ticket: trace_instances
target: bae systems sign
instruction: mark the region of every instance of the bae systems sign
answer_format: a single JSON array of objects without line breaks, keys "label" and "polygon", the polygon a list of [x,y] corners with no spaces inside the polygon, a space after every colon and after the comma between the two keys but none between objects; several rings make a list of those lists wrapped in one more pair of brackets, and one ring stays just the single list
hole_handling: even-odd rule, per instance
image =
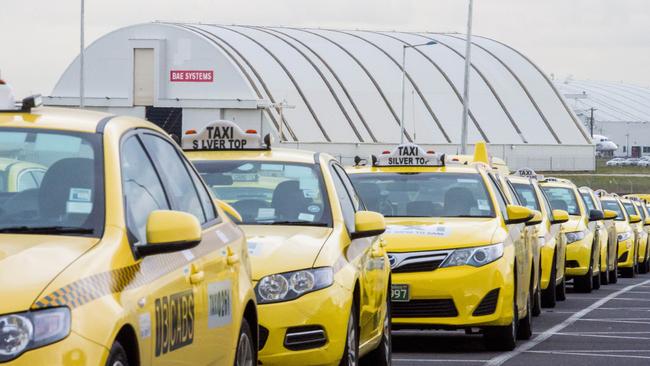
[{"label": "bae systems sign", "polygon": [[213,70],[170,70],[170,82],[213,82]]}]

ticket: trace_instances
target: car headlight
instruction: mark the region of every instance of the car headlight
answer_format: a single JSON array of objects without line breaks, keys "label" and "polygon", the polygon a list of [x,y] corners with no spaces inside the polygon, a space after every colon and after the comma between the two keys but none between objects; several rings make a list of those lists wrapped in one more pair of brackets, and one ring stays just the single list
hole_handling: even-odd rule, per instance
[{"label": "car headlight", "polygon": [[621,241],[625,241],[631,238],[632,234],[632,232],[628,231],[626,232],[624,232],[617,235],[617,238],[619,242]]},{"label": "car headlight", "polygon": [[4,362],[15,358],[28,350],[44,346],[58,341],[66,337],[70,331],[70,310],[66,307],[61,307],[29,312],[11,314],[0,316],[0,362]]},{"label": "car headlight", "polygon": [[256,296],[259,304],[287,301],[295,299],[307,293],[315,291],[331,286],[333,282],[333,271],[331,267],[322,267],[324,268],[307,269],[298,271],[269,275],[262,278],[256,286]]},{"label": "car headlight", "polygon": [[579,231],[577,232],[571,232],[565,233],[566,241],[567,239],[567,244],[570,244],[578,241],[584,239],[586,235],[585,231]]},{"label": "car headlight", "polygon": [[503,243],[493,244],[493,245],[461,249],[456,249],[450,254],[448,256],[440,266],[441,267],[450,267],[468,265],[476,267],[480,267],[495,261],[502,257],[504,249]]}]

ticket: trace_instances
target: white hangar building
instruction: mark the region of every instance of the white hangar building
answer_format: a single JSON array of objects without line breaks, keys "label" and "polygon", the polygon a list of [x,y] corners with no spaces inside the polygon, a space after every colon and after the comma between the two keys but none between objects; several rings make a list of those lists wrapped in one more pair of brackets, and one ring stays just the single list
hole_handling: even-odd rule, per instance
[{"label": "white hangar building", "polygon": [[[274,134],[283,145],[333,153],[347,163],[357,154],[368,155],[400,142],[402,58],[403,46],[434,41],[438,44],[407,49],[406,76],[405,139],[444,152],[457,153],[460,144],[464,66],[464,37],[458,34],[390,32],[231,25],[163,23],[157,22],[126,27],[107,34],[88,47],[85,56],[85,105],[90,108],[145,117],[174,133],[198,128],[215,119],[231,119],[246,129],[253,128]],[[476,37],[472,48],[469,142],[484,140],[490,143],[491,153],[506,160],[512,168],[525,167],[541,170],[590,170],[594,168],[594,147],[585,129],[547,76],[530,60],[513,48],[492,39]],[[45,102],[50,105],[79,106],[79,61],[77,57],[64,73]]]},{"label": "white hangar building", "polygon": [[556,82],[556,86],[563,94],[574,111],[584,122],[585,128],[590,129],[591,119],[591,108],[594,108],[594,134],[605,136],[617,144],[618,149],[613,155],[620,156],[650,156],[650,88],[618,82],[590,81],[567,80]]}]

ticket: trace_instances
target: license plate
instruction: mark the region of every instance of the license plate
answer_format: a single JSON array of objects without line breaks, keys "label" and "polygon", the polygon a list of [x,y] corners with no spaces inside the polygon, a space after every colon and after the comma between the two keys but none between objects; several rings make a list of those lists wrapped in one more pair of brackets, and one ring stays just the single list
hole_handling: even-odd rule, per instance
[{"label": "license plate", "polygon": [[409,286],[407,285],[397,284],[399,285],[392,285],[391,290],[391,301],[396,302],[407,302],[411,299],[410,298]]}]

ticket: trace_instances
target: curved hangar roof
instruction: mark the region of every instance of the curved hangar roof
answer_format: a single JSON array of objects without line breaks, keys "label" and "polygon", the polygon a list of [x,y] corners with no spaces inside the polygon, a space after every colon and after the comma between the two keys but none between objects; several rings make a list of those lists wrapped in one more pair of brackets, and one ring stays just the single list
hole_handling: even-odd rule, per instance
[{"label": "curved hangar roof", "polygon": [[619,82],[587,81],[567,80],[562,82],[555,81],[557,88],[562,92],[570,106],[574,108],[575,112],[586,118],[590,116],[589,108],[597,108],[594,112],[594,120],[604,122],[650,122],[650,88],[643,87]]},{"label": "curved hangar roof", "polygon": [[[160,42],[156,52],[164,52],[161,60],[155,61],[159,71],[155,106],[183,106],[204,107],[218,102],[225,106],[230,102],[241,109],[246,102],[262,100],[277,103],[285,101],[296,108],[284,108],[286,140],[306,142],[396,142],[400,141],[401,87],[401,58],[404,45],[425,43],[434,40],[437,44],[407,50],[405,122],[407,140],[435,144],[460,143],[464,60],[464,37],[457,34],[390,32],[200,24],[152,23],[123,28],[102,37],[88,48],[86,55],[87,105],[119,106],[129,101],[133,83],[133,48],[144,47],[153,40]],[[590,142],[580,123],[545,74],[519,51],[497,41],[475,36],[472,54],[469,141],[485,140],[494,144],[559,144],[584,145]],[[64,104],[63,100],[78,95],[78,65],[76,60],[62,76],[49,99],[50,104]],[[169,83],[170,70],[215,70],[212,83]],[[268,116],[277,129],[280,117],[277,109],[273,109]]]}]

